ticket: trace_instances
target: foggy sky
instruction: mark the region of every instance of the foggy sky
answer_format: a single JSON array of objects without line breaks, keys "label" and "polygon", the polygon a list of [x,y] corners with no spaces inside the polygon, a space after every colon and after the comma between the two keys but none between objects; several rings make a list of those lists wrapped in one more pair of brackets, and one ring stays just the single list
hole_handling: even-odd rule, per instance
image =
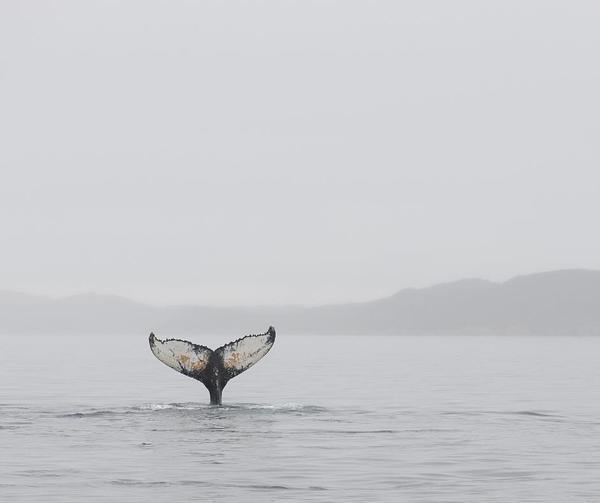
[{"label": "foggy sky", "polygon": [[369,299],[407,288],[470,276],[501,280],[517,274],[569,267],[600,268],[600,152],[600,30],[600,5],[591,1],[280,1],[1,1],[0,8],[0,288],[57,295],[89,291],[116,293],[156,303],[189,302],[211,304],[312,303]]}]

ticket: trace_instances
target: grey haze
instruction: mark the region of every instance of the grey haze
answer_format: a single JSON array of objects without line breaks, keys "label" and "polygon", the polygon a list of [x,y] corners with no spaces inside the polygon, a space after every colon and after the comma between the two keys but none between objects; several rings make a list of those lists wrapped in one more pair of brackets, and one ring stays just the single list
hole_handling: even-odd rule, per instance
[{"label": "grey haze", "polygon": [[235,305],[343,302],[385,297],[401,287],[424,286],[463,277],[483,277],[498,281],[529,272],[578,267],[600,269],[599,198],[600,74],[598,63],[600,4],[589,1],[294,1],[161,2],[157,1],[100,2],[3,0],[0,4],[0,287],[59,296],[89,291],[117,294],[148,302]]}]

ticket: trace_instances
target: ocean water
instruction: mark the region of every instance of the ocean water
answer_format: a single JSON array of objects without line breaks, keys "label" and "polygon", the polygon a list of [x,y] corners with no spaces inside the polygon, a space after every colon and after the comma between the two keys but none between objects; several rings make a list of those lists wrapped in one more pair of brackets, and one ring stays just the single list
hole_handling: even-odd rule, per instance
[{"label": "ocean water", "polygon": [[[273,350],[253,368],[232,380],[224,390],[222,407],[209,407],[205,386],[162,365],[149,351],[146,336],[0,336],[0,500],[24,502],[272,501],[325,502],[600,502],[600,338],[453,336],[444,337],[338,336],[288,336],[279,333]],[[225,337],[187,337],[192,341],[215,347],[229,341]]]}]

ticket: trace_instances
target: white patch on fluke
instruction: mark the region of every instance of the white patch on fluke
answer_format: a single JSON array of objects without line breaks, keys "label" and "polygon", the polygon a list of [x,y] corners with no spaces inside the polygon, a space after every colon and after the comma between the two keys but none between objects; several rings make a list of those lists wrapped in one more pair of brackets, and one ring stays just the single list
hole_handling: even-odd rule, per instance
[{"label": "white patch on fluke", "polygon": [[150,341],[151,350],[158,359],[170,367],[182,373],[195,373],[203,371],[208,364],[212,351],[208,348],[185,341],[176,339],[170,339],[163,341],[157,338],[152,333]]},{"label": "white patch on fluke", "polygon": [[218,348],[216,352],[222,359],[224,368],[229,371],[232,377],[248,369],[266,355],[271,348],[274,342],[274,334],[269,331],[265,334],[248,336]]}]

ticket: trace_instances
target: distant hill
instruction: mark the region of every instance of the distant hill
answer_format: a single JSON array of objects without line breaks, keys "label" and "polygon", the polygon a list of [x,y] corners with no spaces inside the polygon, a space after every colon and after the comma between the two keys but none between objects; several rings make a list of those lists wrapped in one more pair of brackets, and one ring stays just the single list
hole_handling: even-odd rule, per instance
[{"label": "distant hill", "polygon": [[157,307],[135,302],[122,297],[88,294],[55,299],[0,290],[0,333],[147,333],[152,330],[163,336],[210,333],[236,335],[265,330],[271,323],[281,333],[348,334],[479,334],[600,335],[600,271],[580,270],[563,270],[516,277],[501,284],[479,279],[467,279],[420,289],[405,289],[389,297],[368,302],[311,307],[220,308],[196,306]]}]

